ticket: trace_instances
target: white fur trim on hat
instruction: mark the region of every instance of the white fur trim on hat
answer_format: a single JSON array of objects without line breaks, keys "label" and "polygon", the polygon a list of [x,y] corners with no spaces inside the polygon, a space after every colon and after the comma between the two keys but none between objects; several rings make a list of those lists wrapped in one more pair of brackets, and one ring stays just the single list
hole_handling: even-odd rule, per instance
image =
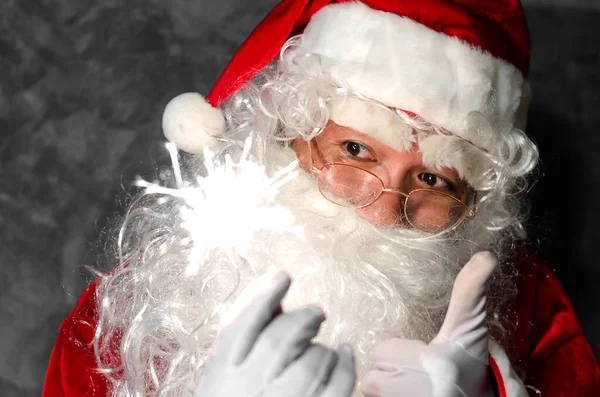
[{"label": "white fur trim on hat", "polygon": [[201,153],[205,147],[213,147],[217,142],[216,138],[222,135],[226,127],[226,123],[223,115],[220,109],[214,107],[205,100],[204,97],[197,93],[184,93],[172,99],[167,105],[163,114],[163,131],[166,138],[180,149],[190,153]]},{"label": "white fur trim on hat", "polygon": [[413,129],[401,119],[391,110],[371,101],[367,101],[352,97],[347,97],[345,100],[332,106],[331,110],[330,117],[336,124],[354,129],[358,132],[366,134],[371,136],[390,147],[398,151],[406,151],[410,149],[416,141],[416,136],[413,132]]},{"label": "white fur trim on hat", "polygon": [[344,79],[354,91],[390,106],[415,113],[431,123],[470,140],[465,120],[470,112],[480,112],[489,120],[495,133],[511,130],[514,126],[516,116],[524,112],[519,111],[525,83],[522,73],[513,65],[459,39],[436,31],[407,18],[390,13],[374,10],[360,3],[347,2],[325,6],[312,17],[301,38],[300,52],[319,55],[324,70]]}]

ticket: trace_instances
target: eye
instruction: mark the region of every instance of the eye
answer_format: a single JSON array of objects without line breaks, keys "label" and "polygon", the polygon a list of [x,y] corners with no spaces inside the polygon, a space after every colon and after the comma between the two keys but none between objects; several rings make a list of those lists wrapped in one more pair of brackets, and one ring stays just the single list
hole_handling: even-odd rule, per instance
[{"label": "eye", "polygon": [[370,160],[374,160],[374,157],[370,150],[365,146],[357,142],[353,141],[346,141],[343,145],[345,150],[350,156],[355,157],[361,159]]},{"label": "eye", "polygon": [[453,191],[456,189],[453,184],[445,179],[435,174],[429,173],[419,173],[418,178],[430,187],[438,189]]}]

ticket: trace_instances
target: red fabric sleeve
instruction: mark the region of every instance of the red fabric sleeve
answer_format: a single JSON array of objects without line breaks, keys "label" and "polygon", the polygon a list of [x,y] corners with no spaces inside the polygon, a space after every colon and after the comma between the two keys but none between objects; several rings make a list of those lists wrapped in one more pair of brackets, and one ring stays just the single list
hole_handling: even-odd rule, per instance
[{"label": "red fabric sleeve", "polygon": [[526,383],[538,389],[543,397],[600,397],[600,370],[571,304],[559,282],[551,271],[541,263],[536,263],[537,273],[536,299],[532,314],[530,357],[528,366]]},{"label": "red fabric sleeve", "polygon": [[533,388],[540,391],[542,397],[600,397],[600,371],[598,364],[584,335],[580,324],[571,304],[558,280],[543,262],[533,254],[524,250],[519,253],[516,266],[520,273],[517,280],[518,294],[514,307],[515,318],[511,320],[516,329],[508,346],[513,363],[527,386],[531,387],[529,391],[531,396],[539,396]]},{"label": "red fabric sleeve", "polygon": [[60,327],[56,343],[52,351],[41,397],[63,397],[108,396],[108,385],[106,377],[98,372],[92,342],[97,320],[97,309],[95,296],[96,286],[96,281],[84,291],[72,312],[63,322]]}]

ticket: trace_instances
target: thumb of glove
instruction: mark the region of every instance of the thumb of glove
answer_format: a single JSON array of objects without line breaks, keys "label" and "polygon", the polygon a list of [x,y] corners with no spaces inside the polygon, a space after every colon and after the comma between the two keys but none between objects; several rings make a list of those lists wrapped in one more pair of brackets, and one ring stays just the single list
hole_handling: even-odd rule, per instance
[{"label": "thumb of glove", "polygon": [[487,364],[488,358],[488,346],[487,329],[485,325],[486,313],[485,309],[486,297],[486,285],[497,266],[497,259],[490,252],[479,252],[473,256],[460,272],[455,281],[446,317],[440,331],[431,343],[433,345],[459,345],[470,356],[481,360]]}]

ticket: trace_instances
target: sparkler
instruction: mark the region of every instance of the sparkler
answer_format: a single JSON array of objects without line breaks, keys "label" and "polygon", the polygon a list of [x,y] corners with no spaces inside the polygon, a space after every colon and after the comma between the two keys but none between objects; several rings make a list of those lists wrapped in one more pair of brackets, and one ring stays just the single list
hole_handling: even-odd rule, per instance
[{"label": "sparkler", "polygon": [[239,162],[235,163],[230,155],[226,154],[224,163],[216,166],[213,161],[214,153],[206,148],[204,152],[204,163],[207,172],[207,176],[198,176],[192,181],[185,181],[182,176],[176,147],[171,142],[166,145],[171,157],[176,187],[171,188],[140,179],[135,182],[137,186],[145,188],[145,193],[164,195],[182,199],[180,214],[183,227],[189,232],[189,236],[181,244],[192,246],[186,271],[187,275],[196,273],[205,259],[208,251],[214,249],[231,250],[244,259],[249,260],[249,243],[256,231],[267,230],[278,232],[291,232],[297,235],[302,235],[302,228],[294,224],[294,218],[288,210],[274,202],[280,188],[298,175],[298,160],[293,162],[272,176],[268,176],[264,167],[251,161],[251,137],[245,141]]}]

